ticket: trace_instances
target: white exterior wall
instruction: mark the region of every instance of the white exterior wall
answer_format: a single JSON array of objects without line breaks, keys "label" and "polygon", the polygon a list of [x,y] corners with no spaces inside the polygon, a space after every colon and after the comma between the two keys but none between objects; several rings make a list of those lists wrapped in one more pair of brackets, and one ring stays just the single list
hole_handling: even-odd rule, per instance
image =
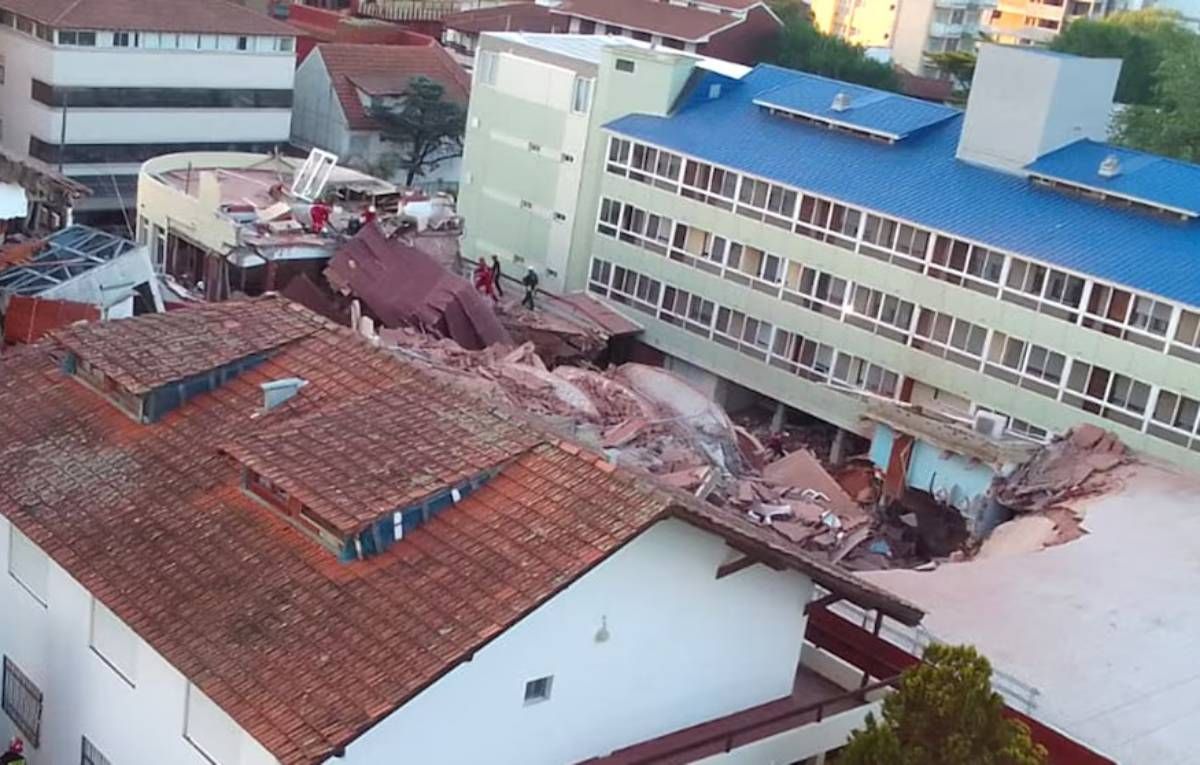
[{"label": "white exterior wall", "polygon": [[[0,32],[6,68],[5,82],[0,88],[0,114],[3,118],[3,146],[18,156],[27,156],[30,135],[57,145],[61,138],[63,110],[36,102],[31,97],[31,80],[37,79],[54,86],[291,89],[294,77],[294,53],[248,50],[168,50],[102,47],[90,48],[57,47],[4,26]],[[67,108],[67,143],[271,142],[286,143],[290,134],[291,109],[105,109]],[[139,163],[106,165],[67,164],[67,174],[136,175]]]},{"label": "white exterior wall", "polygon": [[1083,137],[1104,142],[1107,137],[1113,97],[1121,64],[1120,59],[1102,59],[1033,54],[1020,48],[988,44],[981,46],[957,153],[959,159],[1005,170],[1015,171],[1042,155]]},{"label": "white exterior wall", "polygon": [[915,75],[923,75],[925,67],[924,57],[929,41],[930,25],[933,17],[934,5],[933,0],[901,0],[898,5],[894,30],[892,36],[892,62]]},{"label": "white exterior wall", "polygon": [[[5,627],[0,630],[0,648],[44,693],[40,747],[26,747],[29,765],[60,765],[80,762],[81,738],[85,735],[113,763],[135,765],[149,763],[177,765],[211,765],[183,736],[188,680],[145,643],[134,636],[132,687],[90,648],[92,595],[51,560],[49,564],[44,607],[9,572],[10,522],[0,516],[0,613],[4,613]],[[226,737],[237,753],[236,758],[220,765],[267,765],[277,762],[263,747],[230,721]],[[0,713],[0,740],[21,734],[7,715]]]},{"label": "white exterior wall", "polygon": [[[812,582],[797,572],[776,572],[759,564],[717,581],[716,568],[733,555],[723,540],[674,519],[656,525],[477,653],[348,747],[345,759],[329,760],[329,765],[494,763],[498,765],[559,765],[591,757],[786,695],[791,689],[805,630],[803,607],[812,594]],[[553,675],[551,699],[526,706],[522,700],[526,681]],[[597,644],[595,636],[604,621],[611,636]],[[814,737],[826,727],[810,726]]]},{"label": "white exterior wall", "polygon": [[306,148],[318,147],[344,157],[349,152],[350,136],[347,122],[318,46],[296,70],[291,133],[293,142]]}]

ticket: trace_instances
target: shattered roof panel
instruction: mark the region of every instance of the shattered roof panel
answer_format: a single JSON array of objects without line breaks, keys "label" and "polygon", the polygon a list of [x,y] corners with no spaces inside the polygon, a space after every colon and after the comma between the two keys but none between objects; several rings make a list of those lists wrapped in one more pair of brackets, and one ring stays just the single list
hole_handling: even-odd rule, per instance
[{"label": "shattered roof panel", "polygon": [[71,280],[136,248],[136,243],[100,230],[80,225],[74,225],[53,233],[32,253],[26,248],[14,249],[12,257],[7,259],[7,267],[0,266],[0,293],[33,296]]},{"label": "shattered roof panel", "polygon": [[145,316],[134,322],[101,322],[72,327],[55,333],[60,344],[131,393],[142,394],[168,383],[184,379],[259,353],[263,353],[322,330],[327,323],[302,307],[277,298],[266,298],[257,301],[237,300],[206,306],[203,311],[172,312]]}]

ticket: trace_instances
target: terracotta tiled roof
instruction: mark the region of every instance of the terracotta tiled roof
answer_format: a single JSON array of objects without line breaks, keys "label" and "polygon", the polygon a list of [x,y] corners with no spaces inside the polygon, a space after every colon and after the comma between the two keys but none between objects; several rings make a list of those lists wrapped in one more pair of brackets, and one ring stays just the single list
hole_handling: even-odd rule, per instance
[{"label": "terracotta tiled roof", "polygon": [[[240,462],[272,481],[341,532],[355,532],[392,510],[412,504],[447,486],[453,486],[502,465],[541,442],[539,436],[472,402],[440,395],[435,407],[421,386],[408,381],[251,434],[224,448]],[[403,448],[389,449],[386,444],[403,444]]]},{"label": "terracotta tiled roof", "polygon": [[448,52],[434,41],[427,45],[322,44],[316,49],[322,58],[350,127],[356,130],[370,130],[379,127],[364,108],[357,92],[356,82],[361,81],[369,91],[378,94],[397,94],[403,92],[414,77],[424,76],[442,85],[447,99],[462,104],[466,104],[470,86],[470,77]]},{"label": "terracotta tiled roof", "polygon": [[0,8],[28,17],[45,24],[63,28],[133,30],[230,34],[294,36],[296,31],[284,23],[276,21],[264,14],[226,0],[0,0]]},{"label": "terracotta tiled roof", "polygon": [[446,28],[471,33],[494,32],[524,32],[543,33],[566,32],[570,21],[561,15],[555,16],[549,7],[532,2],[519,2],[509,4],[471,10],[447,15],[441,21]]},{"label": "terracotta tiled roof", "polygon": [[200,313],[168,313],[151,315],[129,325],[122,322],[97,322],[69,328],[56,333],[59,343],[131,393],[139,394],[257,353],[265,352],[320,331],[326,322],[300,306],[281,300],[268,299],[263,301],[232,301],[215,305]]},{"label": "terracotta tiled roof", "polygon": [[[284,764],[322,762],[651,525],[672,515],[727,537],[741,548],[807,572],[834,589],[880,599],[892,613],[904,606],[849,575],[811,561],[779,535],[613,469],[591,453],[555,442],[528,425],[519,436],[508,421],[469,400],[344,330],[323,324],[316,333],[300,333],[271,351],[267,360],[213,391],[195,396],[153,424],[140,424],[59,369],[53,338],[0,356],[0,511]],[[463,435],[465,426],[477,443],[452,447],[471,469],[508,455],[498,475],[373,558],[345,563],[240,489],[240,466],[219,450],[228,443],[252,444],[252,457],[320,495],[342,480],[356,499],[391,490],[388,470],[418,462],[406,452],[422,453],[450,476],[462,471],[431,449]],[[203,340],[178,352],[216,360],[230,355],[229,345],[211,332],[233,312],[250,324],[269,325],[292,307],[278,298],[231,306],[225,303],[178,311]],[[290,404],[263,414],[260,383],[288,376],[309,381]],[[107,347],[126,358],[125,345],[155,342],[143,329],[154,320],[140,317],[111,323]],[[262,347],[251,334],[241,356]],[[389,405],[413,419],[395,431],[400,416]]]},{"label": "terracotta tiled roof", "polygon": [[629,29],[662,35],[669,38],[698,43],[707,41],[714,33],[739,24],[744,20],[723,14],[648,0],[567,0],[552,10],[556,13],[616,25]]}]

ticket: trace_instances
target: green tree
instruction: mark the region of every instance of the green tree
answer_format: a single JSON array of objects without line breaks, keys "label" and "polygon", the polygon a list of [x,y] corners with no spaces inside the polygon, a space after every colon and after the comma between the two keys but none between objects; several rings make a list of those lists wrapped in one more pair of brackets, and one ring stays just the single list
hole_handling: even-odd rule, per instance
[{"label": "green tree", "polygon": [[991,689],[991,666],[973,647],[931,645],[925,651],[923,663],[905,672],[898,689],[883,701],[882,722],[868,715],[866,728],[855,732],[838,759],[839,765],[1045,765],[1047,754],[1045,749],[1033,742],[1025,725],[1002,717],[1003,699]]},{"label": "green tree", "polygon": [[422,174],[444,160],[461,156],[465,130],[466,112],[461,105],[445,99],[443,86],[425,77],[414,77],[396,104],[371,108],[370,113],[381,124],[381,135],[384,140],[397,146],[396,165],[406,173],[406,185],[411,186],[416,176]]},{"label": "green tree", "polygon": [[1191,162],[1200,162],[1200,44],[1179,47],[1168,52],[1156,73],[1157,81],[1154,104],[1130,106],[1119,113],[1114,122],[1114,134],[1117,142],[1131,147],[1166,155]]},{"label": "green tree", "polygon": [[1139,11],[1118,13],[1103,19],[1081,19],[1071,22],[1049,46],[1052,50],[1089,57],[1120,58],[1123,63],[1116,94],[1117,102],[1127,104],[1151,104],[1155,100],[1160,70],[1167,53],[1181,47],[1190,47],[1196,44],[1197,35],[1181,25],[1176,14],[1148,9]]},{"label": "green tree", "polygon": [[899,78],[891,66],[868,58],[863,47],[849,43],[834,35],[825,34],[815,27],[807,10],[803,4],[792,2],[781,2],[771,6],[783,23],[783,27],[763,60],[777,65],[878,88],[897,91],[901,88]]}]

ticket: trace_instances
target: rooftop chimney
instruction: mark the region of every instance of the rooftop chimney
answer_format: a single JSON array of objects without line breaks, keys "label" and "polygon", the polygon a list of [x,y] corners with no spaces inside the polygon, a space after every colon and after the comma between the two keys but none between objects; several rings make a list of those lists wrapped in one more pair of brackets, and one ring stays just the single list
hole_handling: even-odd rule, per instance
[{"label": "rooftop chimney", "polygon": [[1101,162],[1098,169],[1098,174],[1103,178],[1110,179],[1120,174],[1121,170],[1120,160],[1118,156],[1114,154],[1108,154]]},{"label": "rooftop chimney", "polygon": [[269,411],[275,409],[295,396],[301,388],[308,384],[304,379],[292,377],[263,383],[261,387],[264,397],[264,410]]},{"label": "rooftop chimney", "polygon": [[1015,173],[1038,157],[1080,139],[1106,140],[1112,111],[1112,100],[1121,66],[1120,59],[1084,58],[1034,49],[986,44],[981,46],[956,156],[965,161]]},{"label": "rooftop chimney", "polygon": [[830,108],[836,112],[843,112],[848,110],[851,106],[851,100],[849,95],[845,91],[840,91],[835,95]]}]

